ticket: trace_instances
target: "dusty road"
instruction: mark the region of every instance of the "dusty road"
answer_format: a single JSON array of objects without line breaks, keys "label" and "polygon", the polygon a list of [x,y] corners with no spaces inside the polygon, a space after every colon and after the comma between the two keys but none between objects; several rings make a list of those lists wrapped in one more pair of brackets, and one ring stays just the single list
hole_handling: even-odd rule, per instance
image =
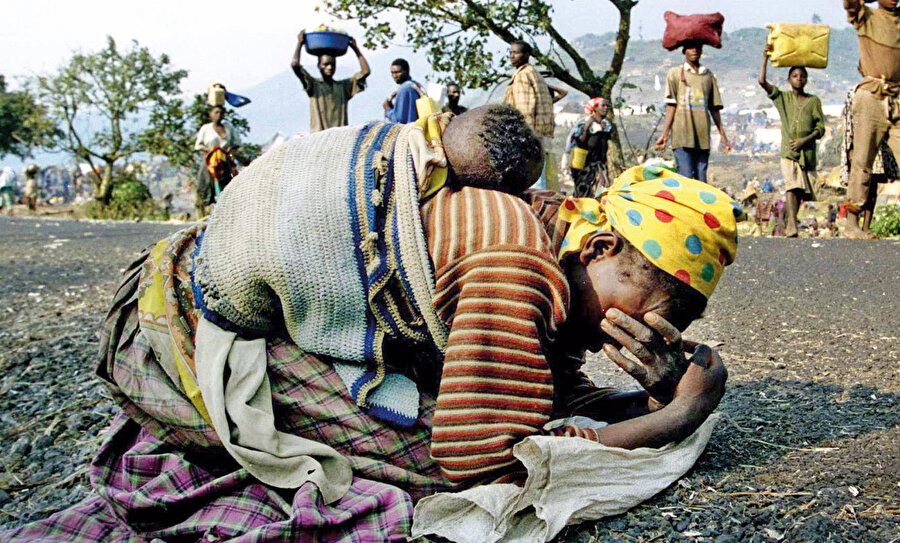
[{"label": "dusty road", "polygon": [[[561,541],[687,541],[704,542],[833,541],[900,542],[900,241],[863,242],[742,238],[737,263],[728,269],[703,321],[695,323],[686,335],[691,339],[722,343],[721,351],[730,371],[729,390],[720,410],[725,414],[700,462],[686,478],[644,505],[624,515],[595,524],[570,527],[560,536]],[[47,515],[84,497],[89,490],[85,470],[112,415],[117,411],[93,376],[97,329],[118,280],[119,273],[141,249],[181,226],[160,224],[97,223],[0,217],[0,426],[0,529],[13,527]],[[588,365],[596,380],[627,382],[599,357]]]}]

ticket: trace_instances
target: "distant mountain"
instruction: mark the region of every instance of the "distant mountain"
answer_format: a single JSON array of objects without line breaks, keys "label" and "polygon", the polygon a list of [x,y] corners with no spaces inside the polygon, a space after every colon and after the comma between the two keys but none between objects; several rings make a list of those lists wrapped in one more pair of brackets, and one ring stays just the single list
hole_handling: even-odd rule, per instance
[{"label": "distant mountain", "polygon": [[[768,107],[769,102],[756,82],[767,30],[762,28],[745,28],[723,35],[723,49],[705,48],[703,62],[716,74],[728,112],[745,108]],[[278,132],[286,136],[309,131],[309,99],[286,62],[285,70],[252,87],[236,90],[239,94],[250,97],[253,102],[238,111],[250,121],[251,133],[248,140],[257,143],[265,143]],[[626,89],[623,93],[631,106],[661,105],[664,90],[655,90],[656,76],[664,86],[666,71],[684,60],[680,51],[669,52],[663,49],[660,40],[631,40],[620,81],[636,85],[638,89]],[[383,118],[382,102],[395,87],[389,72],[390,62],[400,55],[410,61],[413,78],[422,83],[437,80],[421,54],[412,53],[407,48],[365,53],[373,72],[368,79],[368,88],[349,102],[349,122],[356,124]],[[856,69],[858,62],[858,45],[855,31],[851,28],[832,30],[829,67],[824,70],[810,70],[809,91],[820,96],[824,104],[842,103],[847,91],[860,79]],[[599,74],[607,68],[613,52],[615,33],[601,35],[587,34],[573,41]],[[501,101],[503,94],[502,85],[491,93],[487,90],[465,89],[461,103],[471,108],[489,101]],[[348,77],[358,70],[357,60],[351,53],[338,59],[337,79]],[[569,109],[580,112],[586,96],[573,90],[562,104],[569,103]],[[34,160],[42,164],[61,163],[69,158],[60,154],[37,153]],[[769,81],[779,86],[786,86],[787,70],[769,68]],[[304,55],[303,64],[309,72],[318,75],[314,56]],[[4,162],[20,168],[23,161],[7,156]]]},{"label": "distant mountain", "polygon": [[[767,30],[762,28],[745,28],[723,35],[723,49],[705,48],[703,62],[716,74],[727,111],[770,105],[756,82]],[[302,88],[290,69],[286,70],[251,88],[239,92],[252,98],[253,103],[241,109],[240,113],[249,119],[252,128],[251,141],[264,142],[277,132],[287,135],[309,131],[309,101]],[[637,85],[638,89],[628,89],[623,94],[631,105],[661,104],[664,90],[654,90],[657,75],[664,86],[666,71],[684,60],[680,51],[669,52],[662,48],[660,40],[631,40],[620,81]],[[810,70],[809,91],[820,96],[824,104],[842,102],[848,89],[857,82],[858,45],[855,31],[851,28],[836,30],[832,28],[829,65],[826,70]],[[382,118],[382,102],[395,86],[389,75],[389,63],[403,52],[383,51],[366,53],[373,70],[367,90],[350,100],[349,111],[350,122],[355,124]],[[600,35],[585,35],[573,41],[598,73],[606,69],[613,52],[615,33]],[[418,55],[405,55],[412,65],[413,78],[423,83],[432,74],[426,62]],[[461,103],[468,106],[482,105],[488,98],[488,91],[466,89]],[[338,59],[338,79],[348,77],[359,68],[351,54]],[[776,85],[786,86],[787,70],[769,67],[769,81]],[[572,91],[565,102],[573,102],[572,107],[579,111],[585,95]],[[318,76],[313,57],[304,56],[304,64],[311,73]],[[502,101],[502,87],[490,96],[491,101]]]},{"label": "distant mountain", "polygon": [[[240,114],[247,118],[251,127],[250,141],[263,143],[278,131],[287,136],[298,133],[309,133],[309,99],[292,70],[288,66],[287,69],[255,86],[237,92],[253,99],[252,103],[240,109]],[[383,119],[383,103],[396,86],[390,76],[390,63],[397,57],[404,57],[410,62],[412,78],[423,84],[437,81],[426,62],[417,55],[405,54],[401,51],[365,52],[366,58],[373,72],[368,78],[366,90],[350,100],[348,110],[350,124],[362,124],[369,121]],[[352,53],[339,58],[336,79],[348,78],[359,69],[358,61]],[[465,105],[478,105],[484,102],[484,93],[476,90],[465,91],[461,102]],[[314,76],[320,76],[313,57],[305,54],[301,59],[306,70]]]},{"label": "distant mountain", "polygon": [[[723,45],[721,49],[705,47],[702,62],[716,74],[725,105],[730,110],[768,106],[768,101],[757,81],[763,47],[768,30],[763,28],[745,28],[723,35]],[[663,90],[656,91],[654,85],[657,75],[664,87],[667,69],[684,61],[680,50],[669,52],[662,48],[660,40],[630,41],[620,80],[637,85],[640,89],[624,92],[627,99],[636,105],[661,102]],[[828,69],[811,70],[807,90],[821,98],[824,104],[843,102],[847,91],[861,79],[856,70],[858,62],[858,43],[855,31],[851,27],[831,31]],[[575,40],[576,44],[593,67],[605,69],[612,56],[615,34],[587,35]],[[786,87],[787,70],[769,66],[769,82],[777,86]]]}]

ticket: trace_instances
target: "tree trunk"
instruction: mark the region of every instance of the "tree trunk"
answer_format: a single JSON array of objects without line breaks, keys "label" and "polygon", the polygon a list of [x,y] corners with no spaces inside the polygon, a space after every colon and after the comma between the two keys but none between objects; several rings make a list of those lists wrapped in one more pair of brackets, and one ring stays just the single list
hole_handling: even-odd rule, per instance
[{"label": "tree trunk", "polygon": [[108,162],[104,168],[99,190],[96,199],[104,206],[108,205],[110,201],[113,184],[113,180],[112,176],[113,172],[113,163]]},{"label": "tree trunk", "polygon": [[[609,143],[607,158],[608,173],[611,181],[615,180],[629,165],[625,162],[623,147],[620,138],[619,131],[616,124],[616,128],[612,132]],[[612,97],[612,88],[607,93],[601,94],[610,105],[609,110],[608,117],[611,122],[616,123]]]}]

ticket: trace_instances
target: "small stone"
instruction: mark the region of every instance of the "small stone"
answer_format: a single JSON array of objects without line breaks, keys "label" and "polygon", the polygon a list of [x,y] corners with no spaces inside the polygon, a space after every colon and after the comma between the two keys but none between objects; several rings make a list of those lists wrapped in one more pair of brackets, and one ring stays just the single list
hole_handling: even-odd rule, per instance
[{"label": "small stone", "polygon": [[52,446],[55,440],[54,437],[47,435],[42,435],[36,439],[33,445],[33,449],[43,449]]},{"label": "small stone", "polygon": [[12,499],[8,493],[4,490],[0,488],[0,505],[4,505],[12,501]]},{"label": "small stone", "polygon": [[14,443],[10,450],[10,456],[19,457],[23,457],[29,454],[31,450],[31,444],[27,437],[21,437]]}]

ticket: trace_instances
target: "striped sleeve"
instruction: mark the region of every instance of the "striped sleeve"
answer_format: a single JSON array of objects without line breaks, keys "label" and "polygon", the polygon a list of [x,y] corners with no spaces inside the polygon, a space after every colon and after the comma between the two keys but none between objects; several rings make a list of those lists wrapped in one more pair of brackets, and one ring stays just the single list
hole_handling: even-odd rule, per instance
[{"label": "striped sleeve", "polygon": [[552,414],[554,397],[551,371],[543,352],[542,343],[565,318],[568,292],[565,277],[557,264],[544,253],[520,246],[500,245],[468,255],[440,274],[436,295],[439,312],[452,312],[453,316],[434,418],[432,441],[432,455],[448,479],[455,484],[469,486],[475,483],[492,481],[519,468],[511,448],[526,436],[539,433]]},{"label": "striped sleeve", "polygon": [[567,280],[554,258],[550,237],[537,215],[525,201],[504,193],[467,187],[457,191],[441,190],[422,209],[429,249],[436,272],[435,309],[451,327],[433,423],[432,454],[448,480],[461,486],[499,480],[521,470],[512,454],[512,447],[526,436],[539,433],[551,416],[553,405],[553,379],[542,348],[566,316],[569,294]]}]

